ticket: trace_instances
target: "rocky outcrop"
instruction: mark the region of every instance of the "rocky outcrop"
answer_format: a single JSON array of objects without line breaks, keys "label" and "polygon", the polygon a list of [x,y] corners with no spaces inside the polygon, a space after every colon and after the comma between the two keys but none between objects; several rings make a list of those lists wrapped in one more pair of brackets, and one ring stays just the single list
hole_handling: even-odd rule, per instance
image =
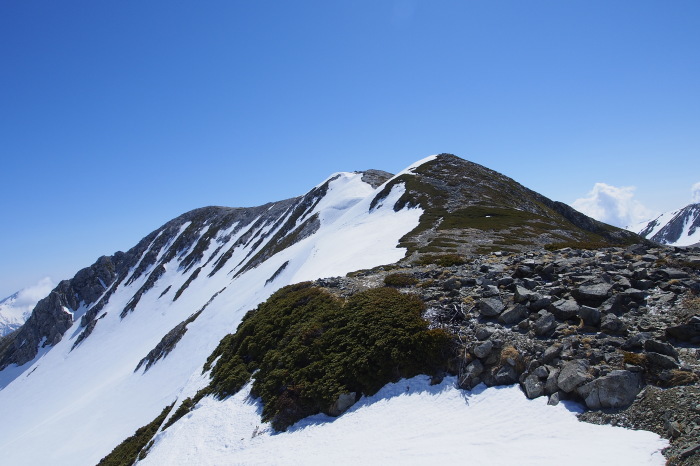
[{"label": "rocky outcrop", "polygon": [[[408,274],[418,281],[403,291],[420,295],[428,307],[424,315],[433,327],[447,329],[454,335],[457,351],[451,368],[459,375],[460,387],[471,389],[479,384],[494,385],[518,383],[528,398],[547,396],[551,405],[563,400],[574,400],[591,410],[626,410],[647,387],[697,387],[700,379],[700,351],[697,338],[700,321],[700,296],[696,290],[700,279],[700,268],[690,260],[700,251],[692,249],[654,247],[640,243],[626,248],[614,247],[592,250],[566,248],[554,251],[536,250],[521,254],[501,252],[464,258],[467,264],[445,267],[418,262],[390,268],[392,274]],[[321,280],[317,283],[338,294],[347,296],[365,287],[380,286],[387,272],[381,268],[353,273],[347,277]],[[677,418],[681,426],[693,421],[687,418]]]},{"label": "rocky outcrop", "polygon": [[99,302],[102,297],[109,293],[110,287],[121,273],[127,269],[130,256],[123,253],[118,253],[111,257],[103,256],[92,266],[79,271],[73,279],[63,281],[45,298],[38,302],[27,322],[13,335],[11,344],[7,345],[0,358],[0,369],[12,364],[21,365],[33,359],[37,354],[40,347],[58,344],[64,334],[73,324],[75,313]]}]

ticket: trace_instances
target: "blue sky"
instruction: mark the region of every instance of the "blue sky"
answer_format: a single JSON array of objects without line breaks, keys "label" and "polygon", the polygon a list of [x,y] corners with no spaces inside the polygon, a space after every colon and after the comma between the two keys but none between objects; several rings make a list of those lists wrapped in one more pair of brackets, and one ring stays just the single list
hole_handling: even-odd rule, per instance
[{"label": "blue sky", "polygon": [[446,151],[493,168],[554,199],[570,203],[589,194],[596,183],[632,188],[633,201],[654,213],[681,207],[691,201],[690,187],[700,179],[700,1],[446,1],[173,1],[65,1],[7,0],[0,3],[0,219],[0,298],[49,274],[55,281],[68,278],[101,255],[128,249],[149,232],[187,210],[206,205],[250,206],[301,194],[333,172],[377,168],[395,172],[428,155]]}]

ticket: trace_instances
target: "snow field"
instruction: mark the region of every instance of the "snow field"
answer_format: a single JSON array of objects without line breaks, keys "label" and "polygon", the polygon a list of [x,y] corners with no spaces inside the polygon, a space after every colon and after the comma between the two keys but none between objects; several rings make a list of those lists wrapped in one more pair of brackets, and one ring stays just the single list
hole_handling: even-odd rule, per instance
[{"label": "snow field", "polygon": [[249,396],[250,384],[237,394],[221,402],[209,397],[202,400],[194,411],[157,436],[155,444],[141,465],[182,464],[215,465],[339,465],[376,464],[424,465],[448,462],[479,465],[615,465],[662,465],[666,462],[660,451],[669,444],[654,433],[578,422],[573,405],[548,406],[545,397],[529,401],[517,386],[486,388],[483,384],[470,392],[455,388],[456,378],[450,377],[431,387],[427,376],[419,376],[386,386],[373,396],[363,398],[339,418],[319,415],[304,419],[283,433],[277,433],[260,420],[261,404]]}]

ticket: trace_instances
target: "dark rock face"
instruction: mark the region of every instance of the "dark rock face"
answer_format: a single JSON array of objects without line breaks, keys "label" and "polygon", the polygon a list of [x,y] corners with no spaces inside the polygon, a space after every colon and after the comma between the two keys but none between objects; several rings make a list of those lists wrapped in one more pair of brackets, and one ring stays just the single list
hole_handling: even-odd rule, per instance
[{"label": "dark rock face", "polygon": [[104,296],[108,295],[119,274],[124,272],[130,261],[130,255],[122,253],[118,253],[111,257],[101,257],[95,264],[78,272],[72,280],[64,280],[45,298],[38,302],[32,314],[25,324],[14,334],[12,343],[5,348],[0,359],[0,369],[12,364],[21,365],[33,359],[37,354],[40,347],[57,344],[61,340],[64,333],[73,325],[74,313],[83,306],[87,307],[95,304]]}]

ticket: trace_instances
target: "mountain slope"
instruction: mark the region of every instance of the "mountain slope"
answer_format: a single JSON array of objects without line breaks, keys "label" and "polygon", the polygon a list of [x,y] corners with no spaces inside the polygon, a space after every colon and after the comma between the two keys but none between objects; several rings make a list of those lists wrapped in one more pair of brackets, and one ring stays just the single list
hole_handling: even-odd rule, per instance
[{"label": "mountain slope", "polygon": [[627,228],[643,237],[660,244],[679,246],[688,246],[700,243],[700,203],[695,203],[687,206],[681,209],[665,213],[650,221],[629,227]]},{"label": "mountain slope", "polygon": [[284,285],[417,258],[431,252],[479,253],[485,248],[515,249],[569,241],[595,241],[608,244],[635,240],[636,236],[592,220],[562,204],[544,198],[504,176],[445,153],[422,160],[390,179],[385,172],[337,173],[302,196],[253,208],[208,207],[188,212],[151,233],[130,250],[103,257],[70,280],[63,281],[37,305],[25,325],[0,344],[0,404],[7,419],[14,421],[0,426],[0,441],[7,463],[94,464],[122,440],[157,417],[163,407],[190,397],[210,382],[200,370],[223,336],[234,331],[244,315]]}]

